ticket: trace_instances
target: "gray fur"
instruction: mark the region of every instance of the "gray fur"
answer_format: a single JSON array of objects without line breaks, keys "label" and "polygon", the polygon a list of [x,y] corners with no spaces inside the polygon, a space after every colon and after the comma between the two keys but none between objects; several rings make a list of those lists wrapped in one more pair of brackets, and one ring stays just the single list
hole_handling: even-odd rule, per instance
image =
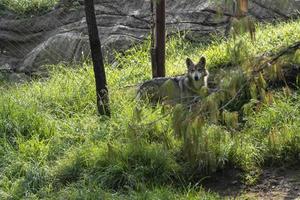
[{"label": "gray fur", "polygon": [[204,57],[201,57],[200,61],[195,65],[189,58],[186,60],[187,68],[187,74],[182,76],[173,77],[165,78],[155,78],[151,80],[145,82],[139,86],[137,93],[137,99],[149,99],[151,103],[156,103],[162,101],[168,104],[185,103],[189,103],[194,101],[202,96],[203,88],[207,88],[208,84],[207,84],[209,73],[205,66],[206,66],[206,61]]}]

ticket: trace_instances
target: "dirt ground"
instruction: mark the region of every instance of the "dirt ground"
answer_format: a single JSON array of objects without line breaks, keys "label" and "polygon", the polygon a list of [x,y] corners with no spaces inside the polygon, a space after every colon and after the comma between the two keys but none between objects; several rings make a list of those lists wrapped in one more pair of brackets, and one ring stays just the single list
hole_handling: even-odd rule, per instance
[{"label": "dirt ground", "polygon": [[204,184],[206,189],[221,194],[219,195],[227,199],[246,199],[253,200],[251,199],[268,200],[300,200],[300,167],[291,169],[281,168],[269,168],[264,170],[258,182],[255,186],[246,186],[239,182],[241,173],[236,170],[231,170],[224,173],[218,174],[214,180],[210,180],[209,182]]}]

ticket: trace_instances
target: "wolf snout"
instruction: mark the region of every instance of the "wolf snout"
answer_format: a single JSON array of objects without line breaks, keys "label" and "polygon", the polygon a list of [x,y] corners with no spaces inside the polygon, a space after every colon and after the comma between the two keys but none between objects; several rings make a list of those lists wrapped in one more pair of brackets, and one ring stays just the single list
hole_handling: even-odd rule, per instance
[{"label": "wolf snout", "polygon": [[201,76],[201,74],[194,74],[194,80],[196,81],[200,80]]}]

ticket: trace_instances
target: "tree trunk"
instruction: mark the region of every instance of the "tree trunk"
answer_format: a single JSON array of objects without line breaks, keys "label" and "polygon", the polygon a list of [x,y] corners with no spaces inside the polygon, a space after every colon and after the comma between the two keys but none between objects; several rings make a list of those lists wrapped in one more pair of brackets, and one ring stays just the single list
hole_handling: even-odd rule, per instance
[{"label": "tree trunk", "polygon": [[238,0],[237,16],[239,17],[243,17],[247,15],[248,11],[248,0]]},{"label": "tree trunk", "polygon": [[154,8],[154,4],[153,0],[150,1],[151,5],[151,47],[150,51],[151,59],[152,72],[152,76],[153,78],[158,77],[157,72],[157,60],[155,42],[155,28],[156,30],[155,23],[156,25],[155,20]]},{"label": "tree trunk", "polygon": [[156,4],[156,38],[155,43],[156,43],[155,47],[156,51],[155,54],[156,58],[156,62],[157,74],[156,72],[157,77],[165,77],[165,45],[166,41],[165,36],[166,38],[165,18],[165,0],[158,0]]},{"label": "tree trunk", "polygon": [[90,45],[93,64],[95,80],[96,84],[96,96],[98,111],[100,115],[103,115],[110,116],[109,100],[108,95],[108,91],[107,87],[105,71],[104,66],[102,53],[100,40],[99,38],[97,24],[95,14],[94,1],[92,0],[85,0],[85,7],[86,19],[88,28]]}]

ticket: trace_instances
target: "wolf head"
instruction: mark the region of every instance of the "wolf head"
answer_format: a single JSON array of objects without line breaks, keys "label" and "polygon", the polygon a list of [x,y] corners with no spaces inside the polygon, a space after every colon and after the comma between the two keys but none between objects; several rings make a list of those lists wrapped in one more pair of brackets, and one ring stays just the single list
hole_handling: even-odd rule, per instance
[{"label": "wolf head", "polygon": [[201,57],[199,62],[196,64],[194,64],[192,60],[189,58],[187,58],[186,62],[188,71],[188,75],[187,73],[188,78],[194,82],[203,81],[205,76],[209,75],[206,69],[206,61],[205,57]]}]

